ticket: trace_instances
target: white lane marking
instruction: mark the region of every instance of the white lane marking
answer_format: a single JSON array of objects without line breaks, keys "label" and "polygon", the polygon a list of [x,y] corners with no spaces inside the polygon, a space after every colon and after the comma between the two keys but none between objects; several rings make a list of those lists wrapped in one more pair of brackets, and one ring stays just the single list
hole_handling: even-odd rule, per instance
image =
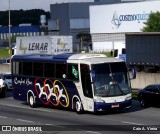
[{"label": "white lane marking", "polygon": [[[67,127],[61,126],[60,126],[53,124],[46,124],[44,125],[54,126],[65,129]],[[93,131],[86,131],[82,129],[79,130],[89,133],[100,134],[101,134],[101,133]]]},{"label": "white lane marking", "polygon": [[1,116],[0,117],[0,118],[4,118],[5,119],[9,117]]},{"label": "white lane marking", "polygon": [[53,124],[46,124],[44,125],[55,126],[54,124]]},{"label": "white lane marking", "polygon": [[52,112],[52,111],[44,109],[38,109],[34,108],[36,109],[33,108],[20,106],[14,105],[12,105],[0,103],[0,105],[9,106],[10,107],[14,107],[26,109],[32,110],[31,109],[33,110],[47,112]]},{"label": "white lane marking", "polygon": [[143,125],[145,124],[136,123],[123,121],[121,123],[129,124],[136,125]]},{"label": "white lane marking", "polygon": [[[42,109],[35,109],[28,107],[19,106],[6,104],[0,103],[2,105],[7,106],[20,108],[32,110],[31,109],[33,110],[40,111],[50,112],[54,112],[53,111]],[[131,122],[121,121],[121,123],[129,124],[134,125],[145,125],[143,124],[135,123]],[[107,121],[118,121],[116,120],[111,120],[107,119]],[[95,120],[97,117],[94,117]],[[84,116],[84,118],[85,118],[85,117]],[[105,120],[106,120],[106,119],[105,118]]]},{"label": "white lane marking", "polygon": [[44,124],[46,125],[53,126],[61,128],[66,128],[66,127],[54,124]]},{"label": "white lane marking", "polygon": [[84,131],[88,133],[100,134],[102,134],[100,132],[90,131]]},{"label": "white lane marking", "polygon": [[16,120],[29,123],[33,123],[35,121],[31,121],[22,119],[16,119]]}]

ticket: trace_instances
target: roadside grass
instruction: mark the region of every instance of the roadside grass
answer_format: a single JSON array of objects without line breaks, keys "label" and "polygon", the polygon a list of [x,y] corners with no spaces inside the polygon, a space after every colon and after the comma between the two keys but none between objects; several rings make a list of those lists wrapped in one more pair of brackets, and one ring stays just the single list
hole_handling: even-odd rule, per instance
[{"label": "roadside grass", "polygon": [[112,57],[111,54],[111,52],[93,52],[96,54],[103,54],[107,56],[108,57]]},{"label": "roadside grass", "polygon": [[134,100],[138,100],[138,90],[134,89],[132,89],[132,99]]},{"label": "roadside grass", "polygon": [[7,48],[0,48],[0,59],[5,58],[9,58],[9,56],[10,56],[8,52],[10,50]]},{"label": "roadside grass", "polygon": [[108,57],[112,57],[111,54],[111,52],[102,52],[102,54],[104,54]]}]

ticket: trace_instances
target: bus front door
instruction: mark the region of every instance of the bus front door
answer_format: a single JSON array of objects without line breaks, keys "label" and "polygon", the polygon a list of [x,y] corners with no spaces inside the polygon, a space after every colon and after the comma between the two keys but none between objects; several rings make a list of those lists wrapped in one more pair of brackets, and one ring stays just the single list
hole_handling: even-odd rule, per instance
[{"label": "bus front door", "polygon": [[85,110],[90,111],[94,111],[94,105],[93,96],[92,87],[90,74],[89,69],[89,67],[90,66],[86,65],[87,67],[85,69],[81,67],[81,75],[82,89],[84,97],[82,100],[83,106]]}]

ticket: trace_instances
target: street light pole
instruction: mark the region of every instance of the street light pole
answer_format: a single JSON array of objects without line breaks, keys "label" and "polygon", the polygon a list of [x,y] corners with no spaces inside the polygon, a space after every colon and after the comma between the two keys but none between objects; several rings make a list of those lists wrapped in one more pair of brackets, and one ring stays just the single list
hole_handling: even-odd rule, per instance
[{"label": "street light pole", "polygon": [[9,51],[10,53],[9,52],[10,58],[10,64],[9,67],[11,72],[11,58],[12,54],[11,43],[11,27],[10,14],[10,0],[8,1],[9,3],[9,19],[8,17],[9,21],[9,39],[8,37],[9,41]]},{"label": "street light pole", "polygon": [[10,54],[11,52],[11,28],[10,15],[10,0],[9,1],[9,44]]}]

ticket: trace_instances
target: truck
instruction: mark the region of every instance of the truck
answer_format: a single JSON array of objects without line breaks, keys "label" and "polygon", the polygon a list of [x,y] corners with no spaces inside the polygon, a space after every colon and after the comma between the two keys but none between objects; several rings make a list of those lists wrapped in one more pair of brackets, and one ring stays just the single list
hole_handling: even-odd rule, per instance
[{"label": "truck", "polygon": [[160,70],[160,33],[158,32],[143,32],[141,33],[128,33],[125,35],[126,51],[126,61],[127,65],[132,67],[134,66],[137,70],[138,71],[150,72],[154,73]]},{"label": "truck", "polygon": [[13,47],[12,55],[19,54],[55,54],[53,55],[64,53],[72,53],[73,51],[73,41],[72,36],[62,36],[58,35],[52,36],[47,35],[45,36],[29,36],[17,37],[16,40],[16,44],[14,48]]}]

